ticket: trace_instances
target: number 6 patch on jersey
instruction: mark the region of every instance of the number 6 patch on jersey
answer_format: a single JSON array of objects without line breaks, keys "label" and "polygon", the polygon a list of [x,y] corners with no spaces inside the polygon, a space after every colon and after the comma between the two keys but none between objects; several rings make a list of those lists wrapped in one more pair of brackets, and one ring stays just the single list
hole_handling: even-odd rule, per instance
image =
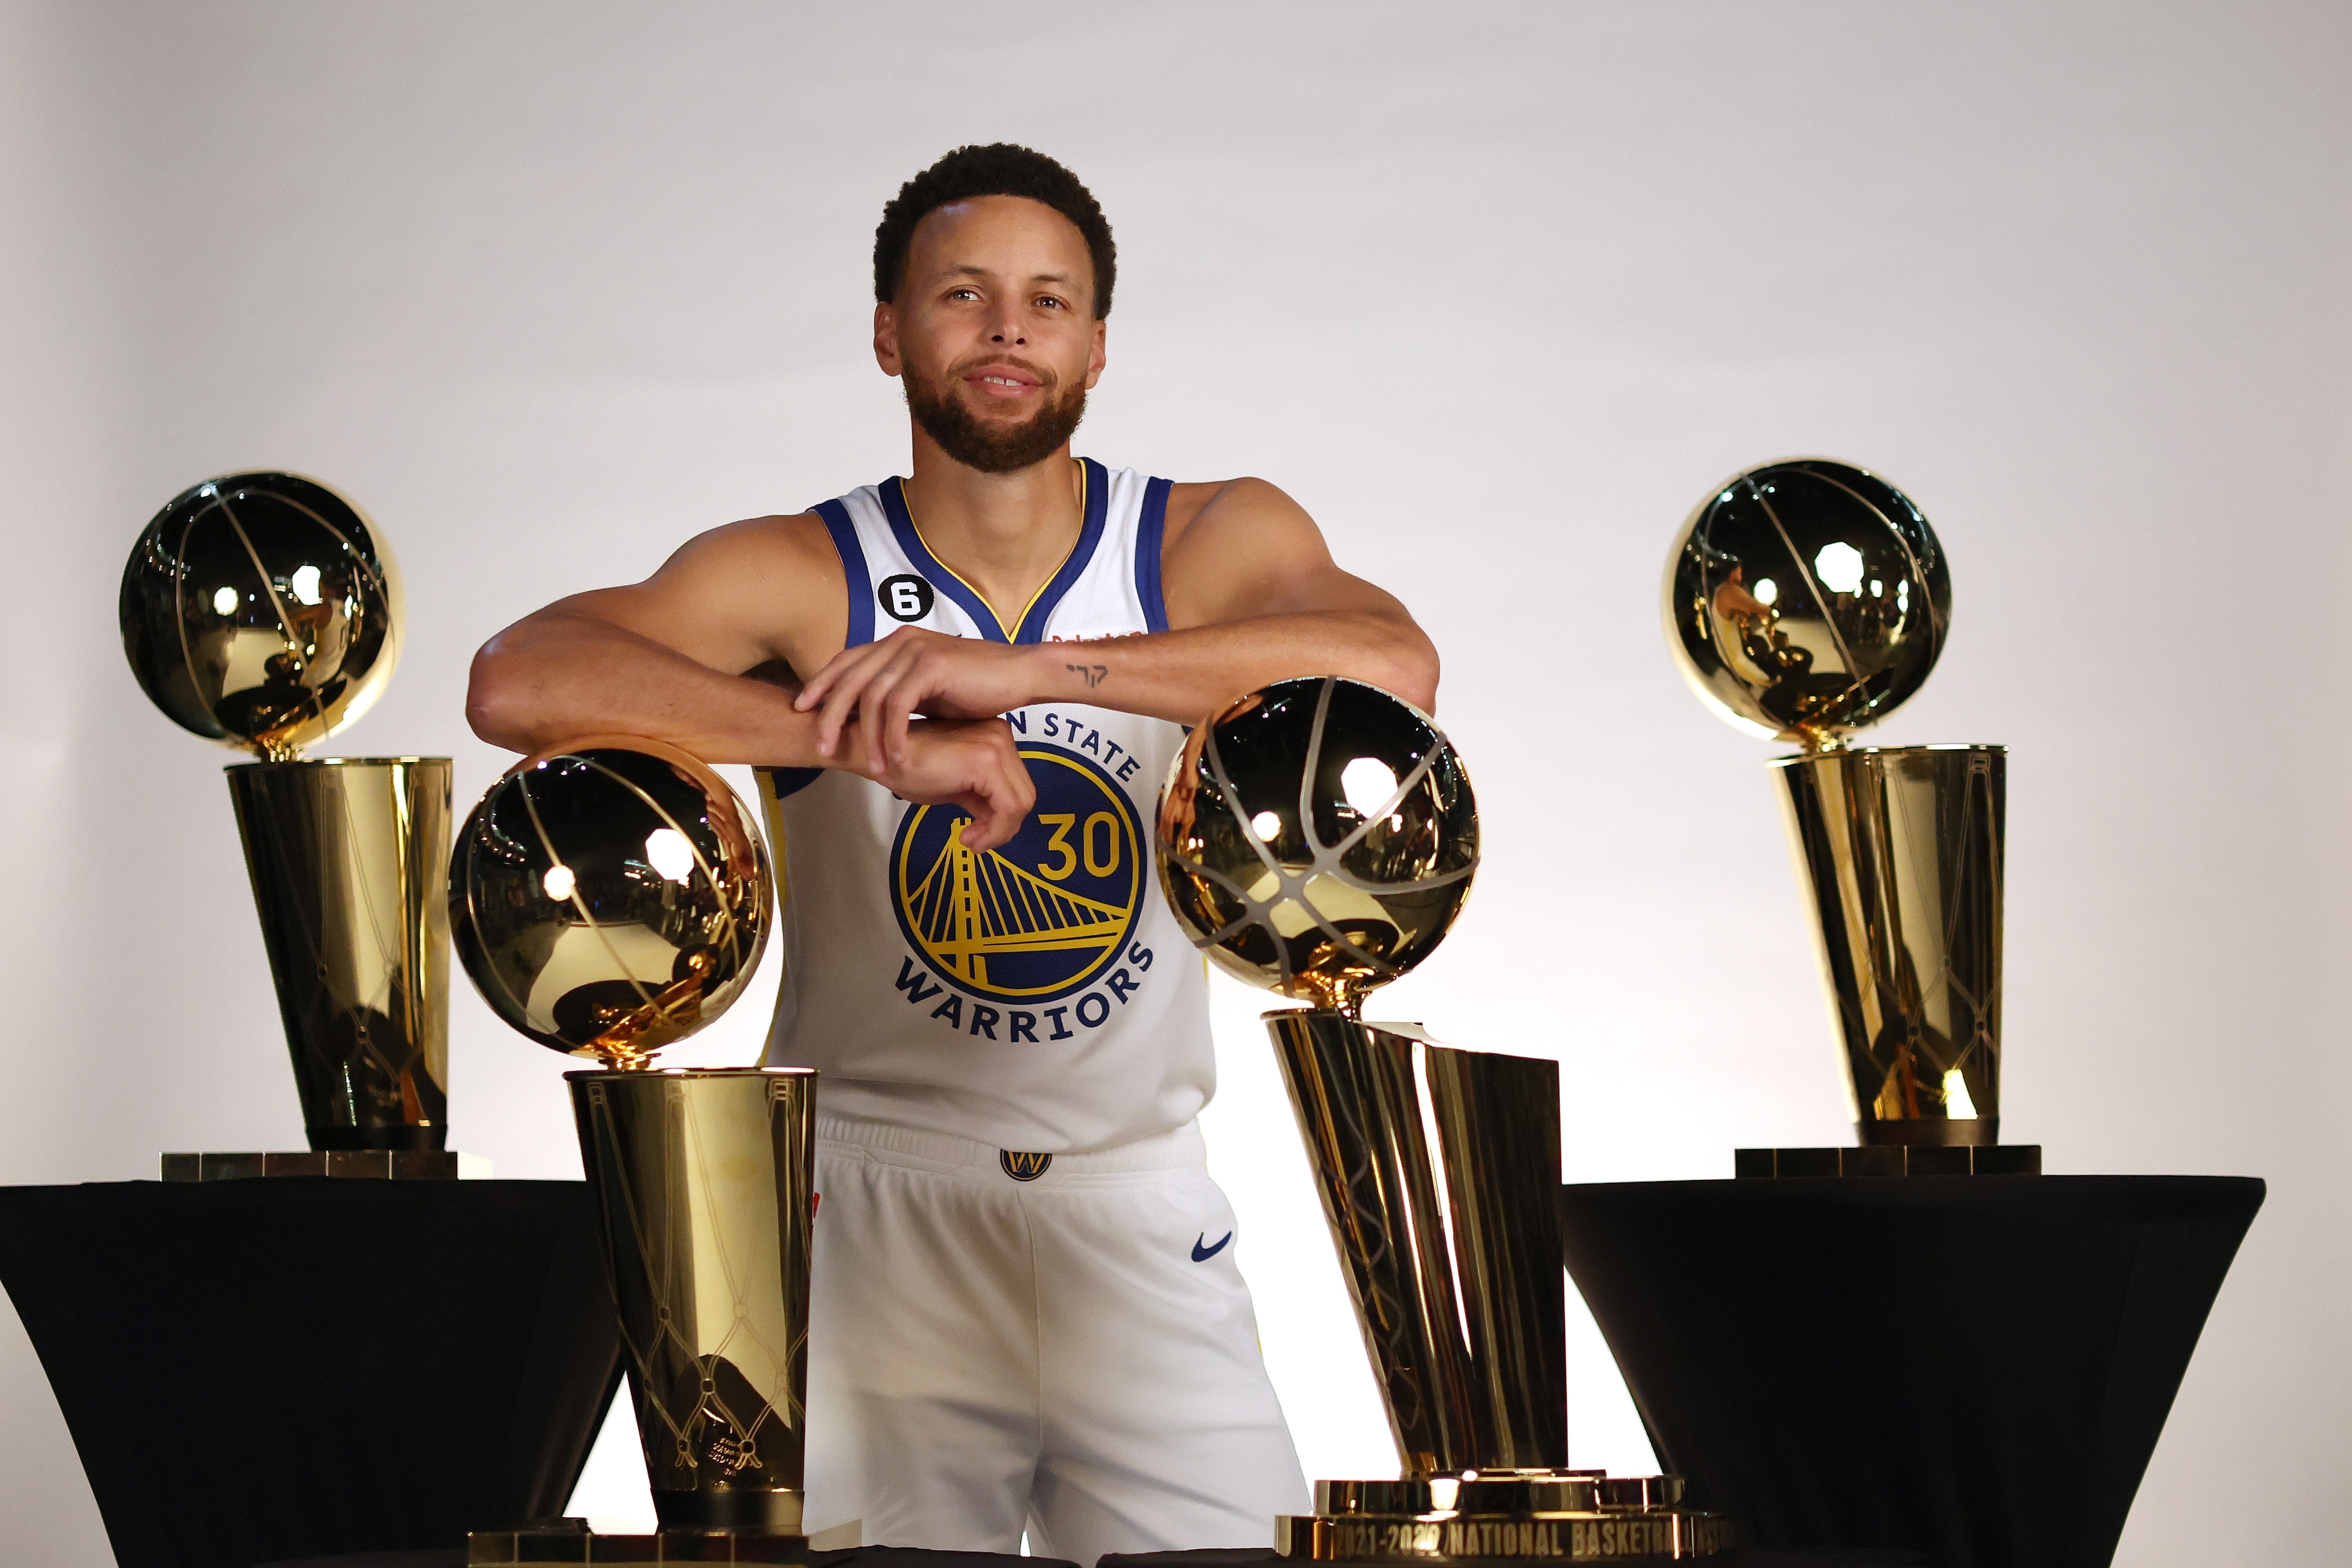
[{"label": "number 6 patch on jersey", "polygon": [[919,574],[902,574],[885,578],[877,586],[877,599],[884,612],[901,623],[918,623],[929,615],[935,601],[935,592],[929,580]]}]

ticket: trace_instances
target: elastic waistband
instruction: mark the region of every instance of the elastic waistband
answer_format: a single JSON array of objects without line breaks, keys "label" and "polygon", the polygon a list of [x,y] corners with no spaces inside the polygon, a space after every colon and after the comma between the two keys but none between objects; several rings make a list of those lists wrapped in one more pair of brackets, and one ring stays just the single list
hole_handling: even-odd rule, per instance
[{"label": "elastic waistband", "polygon": [[[834,1144],[945,1170],[968,1170],[1001,1175],[1000,1159],[1004,1150],[958,1136],[822,1112],[814,1120],[819,1144]],[[1196,1122],[1112,1149],[1051,1154],[1049,1173],[1056,1176],[1100,1175],[1198,1169],[1205,1167],[1205,1147]]]}]

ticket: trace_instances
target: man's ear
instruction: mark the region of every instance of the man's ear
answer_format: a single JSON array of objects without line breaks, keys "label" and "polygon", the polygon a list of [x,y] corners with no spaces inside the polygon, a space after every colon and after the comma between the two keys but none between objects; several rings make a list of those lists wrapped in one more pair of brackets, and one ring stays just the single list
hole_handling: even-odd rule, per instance
[{"label": "man's ear", "polygon": [[900,376],[903,367],[899,351],[895,307],[888,302],[878,302],[875,309],[873,347],[878,365],[888,376]]},{"label": "man's ear", "polygon": [[1086,390],[1093,390],[1104,371],[1107,362],[1107,322],[1098,318],[1095,322],[1085,384]]}]

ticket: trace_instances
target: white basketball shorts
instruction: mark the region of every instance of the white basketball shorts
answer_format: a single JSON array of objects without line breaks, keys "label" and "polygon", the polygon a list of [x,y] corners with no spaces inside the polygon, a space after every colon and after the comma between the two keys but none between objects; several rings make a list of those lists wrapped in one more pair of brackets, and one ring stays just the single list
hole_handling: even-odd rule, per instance
[{"label": "white basketball shorts", "polygon": [[809,1362],[807,1521],[811,1531],[858,1519],[867,1544],[1013,1553],[1026,1529],[1034,1552],[1092,1564],[1104,1553],[1269,1545],[1275,1514],[1307,1510],[1307,1488],[1263,1361],[1229,1203],[1208,1176],[1196,1125],[1103,1152],[1056,1155],[1027,1181],[1021,1163],[977,1142],[820,1114]]}]

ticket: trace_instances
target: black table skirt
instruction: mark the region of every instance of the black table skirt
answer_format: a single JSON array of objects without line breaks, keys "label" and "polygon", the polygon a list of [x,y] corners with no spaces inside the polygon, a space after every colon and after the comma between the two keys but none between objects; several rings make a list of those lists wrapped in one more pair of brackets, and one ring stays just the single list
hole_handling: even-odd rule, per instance
[{"label": "black table skirt", "polygon": [[[1696,1561],[1712,1568],[1916,1568],[1927,1560],[1908,1551],[1841,1550],[1789,1552],[1744,1548]],[[1241,1549],[1106,1555],[1098,1568],[1301,1568],[1295,1562],[1270,1550]],[[1468,1560],[1454,1559],[1448,1568],[1538,1568],[1540,1560],[1518,1559]],[[1666,1559],[1642,1559],[1642,1563],[1665,1564]],[[1402,1568],[1392,1561],[1377,1568]],[[421,1563],[415,1568],[436,1568]]]},{"label": "black table skirt", "polygon": [[1616,1357],[1664,1465],[1689,1478],[1696,1501],[1734,1513],[1744,1542],[1769,1548],[1911,1547],[1952,1568],[2105,1568],[2213,1300],[2265,1192],[2251,1178],[1983,1176],[1795,1179],[1577,1185],[1563,1191],[1568,1266]]},{"label": "black table skirt", "polygon": [[[1061,1559],[894,1548],[885,1546],[812,1554],[811,1568],[1078,1568]],[[1908,1568],[1926,1560],[1909,1552],[1845,1552],[1785,1553],[1742,1550],[1704,1561],[1727,1568]],[[1291,1561],[1269,1550],[1222,1549],[1184,1552],[1108,1555],[1100,1560],[1099,1568],[1293,1568]],[[257,1565],[260,1568],[465,1568],[463,1551],[387,1553],[304,1559]],[[1496,1563],[1494,1568],[1531,1568],[1525,1560]]]},{"label": "black table skirt", "polygon": [[[1581,1185],[1563,1194],[1570,1268],[1618,1357],[1664,1461],[1740,1521],[1744,1560],[1776,1567],[1901,1561],[1885,1555],[1822,1557],[1822,1547],[1918,1548],[1940,1563],[2094,1567],[2107,1561],[2205,1317],[2263,1193],[2260,1182],[2227,1178],[1908,1178]],[[584,1185],[562,1183],[404,1183],[297,1179],[0,1189],[0,1274],[50,1378],[123,1568],[234,1568],[361,1552],[416,1551],[416,1566],[458,1560],[464,1531],[562,1511],[619,1376],[619,1354]],[[1245,1552],[1119,1559],[1131,1568],[1250,1561]],[[955,1553],[933,1568],[977,1568],[980,1554]],[[887,1547],[840,1556],[886,1568]]]},{"label": "black table skirt", "polygon": [[461,1547],[466,1531],[562,1512],[620,1376],[620,1348],[584,1183],[279,1179],[200,1184],[133,1183],[0,1189],[0,1276],[49,1378],[122,1568],[247,1568],[259,1562],[362,1551]]},{"label": "black table skirt", "polygon": [[[882,1546],[815,1552],[810,1556],[810,1568],[1077,1568],[1076,1564],[1058,1559],[991,1553],[898,1548]],[[464,1568],[466,1552],[461,1550],[379,1553],[297,1559],[255,1565],[258,1568]]]}]

